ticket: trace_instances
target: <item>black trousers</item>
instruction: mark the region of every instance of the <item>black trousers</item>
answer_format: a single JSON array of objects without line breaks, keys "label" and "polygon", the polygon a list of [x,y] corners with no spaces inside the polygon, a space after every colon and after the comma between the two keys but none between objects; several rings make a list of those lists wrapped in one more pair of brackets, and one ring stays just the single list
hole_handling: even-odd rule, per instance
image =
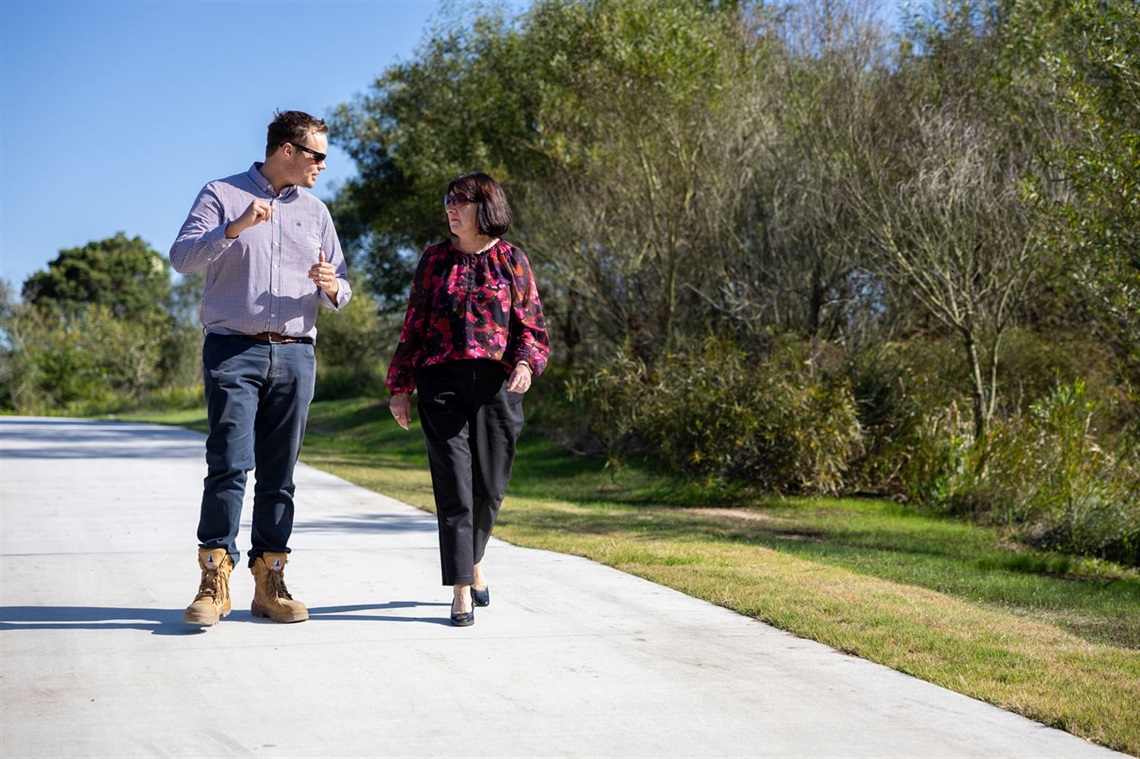
[{"label": "black trousers", "polygon": [[429,460],[438,522],[442,583],[447,586],[470,584],[474,582],[474,565],[482,560],[509,482],[518,438],[523,426],[523,394],[506,392],[508,373],[501,363],[489,360],[463,360],[448,362],[417,370],[418,408]]}]

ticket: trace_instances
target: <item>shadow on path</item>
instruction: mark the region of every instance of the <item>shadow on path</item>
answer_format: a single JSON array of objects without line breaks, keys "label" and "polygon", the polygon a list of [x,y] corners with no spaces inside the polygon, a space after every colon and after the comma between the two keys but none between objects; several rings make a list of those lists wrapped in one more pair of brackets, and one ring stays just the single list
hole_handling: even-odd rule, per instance
[{"label": "shadow on path", "polygon": [[[378,621],[417,622],[450,626],[449,616],[451,605],[445,602],[392,601],[387,603],[347,605],[309,608],[310,620],[355,621]],[[358,614],[363,611],[377,611],[419,607],[443,607],[449,610],[440,617],[413,617],[378,614]]]},{"label": "shadow on path", "polygon": [[370,514],[361,516],[348,516],[309,520],[294,526],[293,533],[314,532],[364,531],[383,533],[401,533],[420,532],[434,536],[438,530],[435,515],[422,515],[417,514],[407,515]]},{"label": "shadow on path", "polygon": [[164,609],[58,606],[0,606],[0,631],[33,630],[144,630],[159,635],[182,635],[199,630],[183,623],[183,609]]},{"label": "shadow on path", "polygon": [[82,420],[3,418],[0,422],[4,427],[18,428],[18,444],[14,446],[7,441],[0,445],[5,459],[170,458],[204,458],[204,434],[174,427],[161,428],[124,422],[99,422]]},{"label": "shadow on path", "polygon": [[[0,606],[0,631],[39,630],[143,630],[158,635],[182,635],[195,633],[204,628],[185,624],[183,620],[184,609],[162,609],[62,606]],[[450,624],[446,613],[441,618],[400,616],[388,614],[360,614],[356,612],[402,609],[421,607],[451,607],[448,603],[433,602],[393,601],[388,603],[347,605],[310,608],[310,620],[416,622],[434,624]],[[227,623],[234,621],[273,624],[270,620],[253,616],[249,610],[235,610],[223,620]]]}]

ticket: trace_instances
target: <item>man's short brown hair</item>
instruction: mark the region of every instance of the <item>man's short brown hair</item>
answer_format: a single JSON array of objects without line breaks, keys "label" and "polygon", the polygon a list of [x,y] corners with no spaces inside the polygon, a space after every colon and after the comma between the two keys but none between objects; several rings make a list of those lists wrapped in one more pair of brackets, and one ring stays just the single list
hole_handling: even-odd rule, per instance
[{"label": "man's short brown hair", "polygon": [[273,154],[278,147],[287,142],[302,143],[313,133],[324,134],[328,132],[328,128],[324,119],[318,119],[304,112],[298,111],[278,111],[268,128],[266,151],[267,158]]}]

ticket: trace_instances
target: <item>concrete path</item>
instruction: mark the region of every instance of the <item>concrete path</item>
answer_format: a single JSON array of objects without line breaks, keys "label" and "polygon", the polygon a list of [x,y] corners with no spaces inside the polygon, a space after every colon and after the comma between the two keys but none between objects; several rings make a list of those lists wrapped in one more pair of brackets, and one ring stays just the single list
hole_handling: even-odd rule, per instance
[{"label": "concrete path", "polygon": [[[288,575],[290,591],[310,606],[310,622],[280,626],[251,616],[252,578],[242,564],[232,578],[235,612],[209,631],[187,628],[180,621],[198,583],[195,532],[204,465],[203,436],[187,431],[136,424],[0,417],[0,753],[3,757],[266,756],[278,757],[429,756],[1093,757],[1121,756],[1080,739],[589,561],[495,542],[487,554],[493,601],[468,629],[452,628],[448,621],[450,591],[439,586],[434,517],[303,465],[298,472],[298,517]],[[248,547],[248,522],[239,545]]]}]

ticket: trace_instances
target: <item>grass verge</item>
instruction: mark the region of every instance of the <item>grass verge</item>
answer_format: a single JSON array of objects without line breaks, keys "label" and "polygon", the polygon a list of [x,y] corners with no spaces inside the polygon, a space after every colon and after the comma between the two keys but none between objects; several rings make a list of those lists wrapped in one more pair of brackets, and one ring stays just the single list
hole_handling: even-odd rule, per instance
[{"label": "grass verge", "polygon": [[[916,514],[890,502],[840,499],[780,499],[736,493],[732,498],[634,466],[613,469],[596,459],[574,457],[539,436],[523,436],[511,487],[495,535],[513,543],[587,557],[815,640],[1130,754],[1140,754],[1140,573],[1110,564],[1029,550],[1006,541],[999,530]],[[421,433],[398,430],[381,401],[362,399],[314,404],[302,460],[350,481],[430,511],[432,498]],[[204,429],[203,412],[132,417]]]}]

